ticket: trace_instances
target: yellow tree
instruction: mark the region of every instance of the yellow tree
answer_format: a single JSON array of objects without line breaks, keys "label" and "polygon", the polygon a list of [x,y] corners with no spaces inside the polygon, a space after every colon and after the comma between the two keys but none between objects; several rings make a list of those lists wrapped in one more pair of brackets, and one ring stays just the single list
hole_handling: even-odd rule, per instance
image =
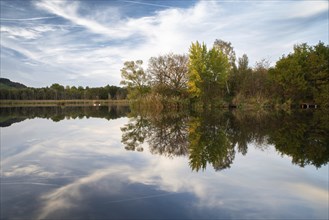
[{"label": "yellow tree", "polygon": [[189,82],[188,80],[189,94],[190,92],[192,98],[199,98],[201,94],[201,88],[202,80],[201,76],[204,75],[207,70],[207,65],[206,61],[207,57],[207,48],[205,44],[203,42],[202,46],[198,41],[196,43],[192,43],[192,44],[189,51]]},{"label": "yellow tree", "polygon": [[212,48],[212,49],[208,51],[206,45],[203,43],[202,45],[198,42],[192,44],[190,48],[189,61],[189,91],[193,99],[194,98],[201,98],[201,100],[206,107],[208,103],[212,105],[216,102],[220,101],[220,99],[224,97],[225,89],[227,82],[230,69],[230,65],[227,56],[223,52],[216,48]]}]

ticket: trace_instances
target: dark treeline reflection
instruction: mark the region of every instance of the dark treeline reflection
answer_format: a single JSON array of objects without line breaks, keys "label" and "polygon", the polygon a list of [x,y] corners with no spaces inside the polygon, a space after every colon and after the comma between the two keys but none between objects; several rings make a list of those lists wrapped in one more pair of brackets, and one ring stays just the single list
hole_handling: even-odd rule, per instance
[{"label": "dark treeline reflection", "polygon": [[14,123],[22,121],[26,119],[39,118],[43,118],[50,119],[56,122],[66,119],[72,119],[88,117],[104,118],[108,120],[123,117],[127,115],[130,110],[128,106],[111,105],[109,106],[93,106],[67,107],[69,106],[63,107],[18,107],[4,108],[0,108],[0,127],[4,127],[9,126]]},{"label": "dark treeline reflection", "polygon": [[307,165],[312,165],[318,168],[328,163],[329,159],[329,116],[328,112],[318,111],[300,111],[291,113],[275,112],[270,113],[265,111],[261,112],[223,111],[205,111],[200,114],[183,112],[141,113],[135,113],[134,111],[130,113],[130,120],[122,129],[122,142],[127,150],[143,151],[143,143],[147,143],[151,153],[163,155],[171,157],[180,156],[188,156],[190,165],[192,169],[197,171],[206,168],[209,164],[216,170],[222,170],[230,167],[234,160],[236,153],[247,154],[249,142],[261,150],[265,150],[270,145],[274,145],[279,154],[291,156],[293,163],[303,167]]}]

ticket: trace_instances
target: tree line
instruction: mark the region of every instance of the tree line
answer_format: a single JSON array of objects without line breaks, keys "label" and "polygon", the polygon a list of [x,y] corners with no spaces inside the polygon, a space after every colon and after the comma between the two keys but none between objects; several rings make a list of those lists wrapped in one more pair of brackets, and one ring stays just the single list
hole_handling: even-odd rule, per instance
[{"label": "tree line", "polygon": [[292,53],[282,56],[272,68],[266,59],[259,61],[251,68],[248,57],[245,53],[242,57],[236,58],[232,43],[221,40],[215,40],[213,46],[208,49],[206,44],[197,42],[192,43],[189,49],[189,54],[180,55],[171,53],[149,58],[147,70],[142,69],[143,60],[125,62],[121,72],[122,79],[121,84],[127,87],[128,98],[142,102],[146,100],[153,102],[166,103],[173,101],[188,103],[207,108],[224,105],[242,106],[255,105],[262,107],[271,106],[290,106],[304,103],[314,103],[321,106],[328,107],[329,103],[329,46],[321,42],[314,46],[310,46],[305,43],[294,46]]},{"label": "tree line", "polygon": [[127,89],[116,86],[112,86],[108,85],[104,87],[97,87],[91,88],[87,86],[85,88],[81,86],[77,87],[73,86],[72,87],[68,86],[64,87],[65,86],[56,83],[48,87],[41,88],[25,87],[16,87],[4,86],[0,87],[0,99],[5,100],[5,99],[10,100],[67,100],[90,99],[116,99],[114,100],[126,99],[127,95]]}]

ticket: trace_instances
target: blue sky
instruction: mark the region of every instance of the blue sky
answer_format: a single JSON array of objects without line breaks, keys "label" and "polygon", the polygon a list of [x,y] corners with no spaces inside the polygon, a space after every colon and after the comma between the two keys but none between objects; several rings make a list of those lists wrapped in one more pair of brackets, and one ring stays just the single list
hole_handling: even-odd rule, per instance
[{"label": "blue sky", "polygon": [[122,1],[110,0],[77,1],[61,0],[9,1],[1,0],[1,77],[9,78],[14,81],[19,81],[29,86],[40,87],[48,86],[54,83],[73,86],[91,86],[118,85],[121,79],[120,72],[124,61],[142,59],[147,67],[147,62],[150,57],[172,52],[181,54],[187,53],[191,42],[197,41],[204,42],[211,47],[216,38],[231,42],[239,58],[245,52],[248,56],[252,67],[256,61],[266,58],[274,64],[282,55],[291,52],[294,44],[306,42],[311,45],[317,44],[320,40],[328,45],[328,1],[228,1],[188,1],[182,0],[174,1],[157,0],[159,1],[143,0]]}]

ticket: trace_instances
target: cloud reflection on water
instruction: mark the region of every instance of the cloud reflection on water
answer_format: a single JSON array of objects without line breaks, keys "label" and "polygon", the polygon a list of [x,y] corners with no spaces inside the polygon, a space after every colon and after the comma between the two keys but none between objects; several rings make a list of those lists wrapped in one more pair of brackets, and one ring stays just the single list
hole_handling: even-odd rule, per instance
[{"label": "cloud reflection on water", "polygon": [[[62,217],[68,218],[75,216],[90,218],[97,217],[96,210],[114,218],[119,214],[130,217],[135,214],[124,212],[125,208],[136,214],[154,217],[156,213],[147,213],[152,206],[160,207],[167,200],[167,208],[173,209],[173,216],[177,207],[181,208],[180,216],[185,218],[200,217],[253,218],[278,218],[287,217],[296,218],[301,215],[312,218],[328,217],[326,186],[328,179],[322,175],[317,176],[322,182],[315,184],[313,172],[326,173],[329,166],[325,166],[318,170],[312,168],[304,169],[290,164],[290,158],[280,158],[271,145],[268,150],[262,151],[250,144],[247,156],[237,155],[231,169],[218,172],[209,167],[201,172],[191,172],[187,157],[176,157],[170,158],[159,155],[152,155],[147,148],[143,153],[126,151],[120,142],[121,138],[121,127],[128,122],[127,117],[109,121],[98,119],[66,120],[56,123],[44,120],[29,120],[1,130],[2,144],[1,149],[5,156],[1,158],[2,169],[2,188],[6,189],[7,185],[3,183],[23,179],[27,182],[31,179],[44,183],[57,184],[59,179],[63,179],[59,187],[36,191],[33,195],[40,205],[34,214],[40,219],[46,219]],[[25,148],[15,153],[7,154],[14,141],[15,145],[24,144]],[[21,209],[16,205],[4,204],[6,208],[15,209]],[[14,135],[20,136],[19,140],[8,139]],[[31,132],[30,127],[42,132]],[[26,141],[32,139],[37,141],[30,142]],[[12,203],[17,204],[13,199]],[[21,194],[19,198],[25,195]]]}]

